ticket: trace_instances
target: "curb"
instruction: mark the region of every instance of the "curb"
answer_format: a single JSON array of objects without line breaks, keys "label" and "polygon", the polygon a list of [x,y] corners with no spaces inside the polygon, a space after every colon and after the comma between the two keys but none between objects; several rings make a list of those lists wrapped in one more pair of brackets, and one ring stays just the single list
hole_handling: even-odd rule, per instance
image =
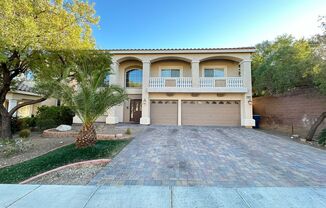
[{"label": "curb", "polygon": [[112,160],[110,159],[99,159],[95,160],[90,160],[74,163],[69,164],[53,169],[40,174],[27,179],[19,183],[20,184],[25,184],[29,183],[29,182],[34,180],[52,173],[58,171],[68,168],[72,167],[76,167],[81,166],[85,164],[99,164],[108,163]]},{"label": "curb", "polygon": [[[61,138],[72,137],[76,137],[78,134],[78,132],[73,131],[69,131],[63,132],[57,131],[54,129],[46,129],[48,130],[44,130],[42,134],[42,137],[51,138]],[[123,134],[105,134],[97,133],[97,139],[100,140],[121,140],[126,139]]]}]

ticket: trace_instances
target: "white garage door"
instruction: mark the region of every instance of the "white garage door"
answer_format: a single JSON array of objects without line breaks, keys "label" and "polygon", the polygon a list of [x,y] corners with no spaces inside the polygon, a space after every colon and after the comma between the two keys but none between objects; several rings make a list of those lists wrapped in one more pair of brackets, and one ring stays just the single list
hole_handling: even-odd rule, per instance
[{"label": "white garage door", "polygon": [[150,108],[151,120],[151,124],[162,125],[177,125],[178,115],[178,101],[166,100],[152,100],[151,103]]},{"label": "white garage door", "polygon": [[182,116],[182,125],[199,125],[206,126],[204,125],[211,126],[241,126],[240,101],[182,101],[182,108],[181,112]]}]

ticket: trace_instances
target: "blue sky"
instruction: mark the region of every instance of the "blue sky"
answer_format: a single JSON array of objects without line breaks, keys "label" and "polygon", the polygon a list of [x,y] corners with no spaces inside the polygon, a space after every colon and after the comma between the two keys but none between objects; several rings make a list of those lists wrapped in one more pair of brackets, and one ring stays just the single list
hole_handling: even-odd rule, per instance
[{"label": "blue sky", "polygon": [[277,36],[285,33],[293,35],[298,38],[305,37],[309,37],[314,34],[320,32],[317,21],[319,15],[326,15],[326,0],[207,0],[91,0],[96,3],[95,7],[97,14],[101,17],[100,24],[100,29],[94,27],[94,34],[97,43],[97,47],[102,49],[125,48],[187,48],[210,47],[229,47],[252,46],[264,40],[272,40]]}]

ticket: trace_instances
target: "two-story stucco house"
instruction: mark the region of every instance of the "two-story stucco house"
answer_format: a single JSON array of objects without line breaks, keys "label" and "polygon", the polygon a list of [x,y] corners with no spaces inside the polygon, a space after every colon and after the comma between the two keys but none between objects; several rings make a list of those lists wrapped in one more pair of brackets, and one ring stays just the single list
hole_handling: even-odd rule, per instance
[{"label": "two-story stucco house", "polygon": [[[113,57],[112,69],[113,73],[110,77],[110,83],[124,86],[130,99],[121,105],[108,110],[107,114],[97,120],[109,124],[115,124],[120,122],[161,125],[188,125],[243,126],[250,127],[255,124],[252,115],[252,93],[251,70],[251,55],[256,49],[252,47],[243,47],[241,48],[217,48],[183,49],[137,49],[109,50]],[[78,118],[74,118],[75,123],[81,122]]]}]

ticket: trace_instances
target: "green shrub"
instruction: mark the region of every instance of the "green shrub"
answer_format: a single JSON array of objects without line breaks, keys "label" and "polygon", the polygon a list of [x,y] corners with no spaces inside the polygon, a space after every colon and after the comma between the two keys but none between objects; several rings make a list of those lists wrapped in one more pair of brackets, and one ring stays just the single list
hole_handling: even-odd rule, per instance
[{"label": "green shrub", "polygon": [[322,145],[326,145],[326,128],[322,130],[318,137],[318,143]]},{"label": "green shrub", "polygon": [[32,128],[36,127],[36,118],[34,116],[30,117],[22,118],[23,121],[24,119],[24,121],[27,126],[27,127]]},{"label": "green shrub", "polygon": [[65,106],[42,106],[38,108],[38,111],[36,115],[36,126],[40,129],[42,130],[56,127],[62,124],[71,125],[73,121],[74,113],[71,109]]},{"label": "green shrub", "polygon": [[36,126],[36,118],[34,117],[29,117],[21,118],[13,117],[11,120],[11,128],[13,133],[19,132],[20,131],[24,129],[33,128],[37,127]]},{"label": "green shrub", "polygon": [[131,135],[131,129],[129,128],[128,127],[125,133],[125,134],[130,135]]},{"label": "green shrub", "polygon": [[16,117],[12,117],[11,120],[11,129],[12,133],[15,133],[20,131],[20,130],[28,128],[28,125],[24,119]]},{"label": "green shrub", "polygon": [[43,131],[44,130],[54,128],[58,126],[55,120],[51,119],[37,119],[37,125],[39,129]]},{"label": "green shrub", "polygon": [[20,123],[19,119],[16,117],[12,117],[11,120],[11,130],[13,134],[21,130]]},{"label": "green shrub", "polygon": [[19,132],[19,137],[22,138],[26,138],[30,137],[31,131],[28,129],[24,129]]}]

